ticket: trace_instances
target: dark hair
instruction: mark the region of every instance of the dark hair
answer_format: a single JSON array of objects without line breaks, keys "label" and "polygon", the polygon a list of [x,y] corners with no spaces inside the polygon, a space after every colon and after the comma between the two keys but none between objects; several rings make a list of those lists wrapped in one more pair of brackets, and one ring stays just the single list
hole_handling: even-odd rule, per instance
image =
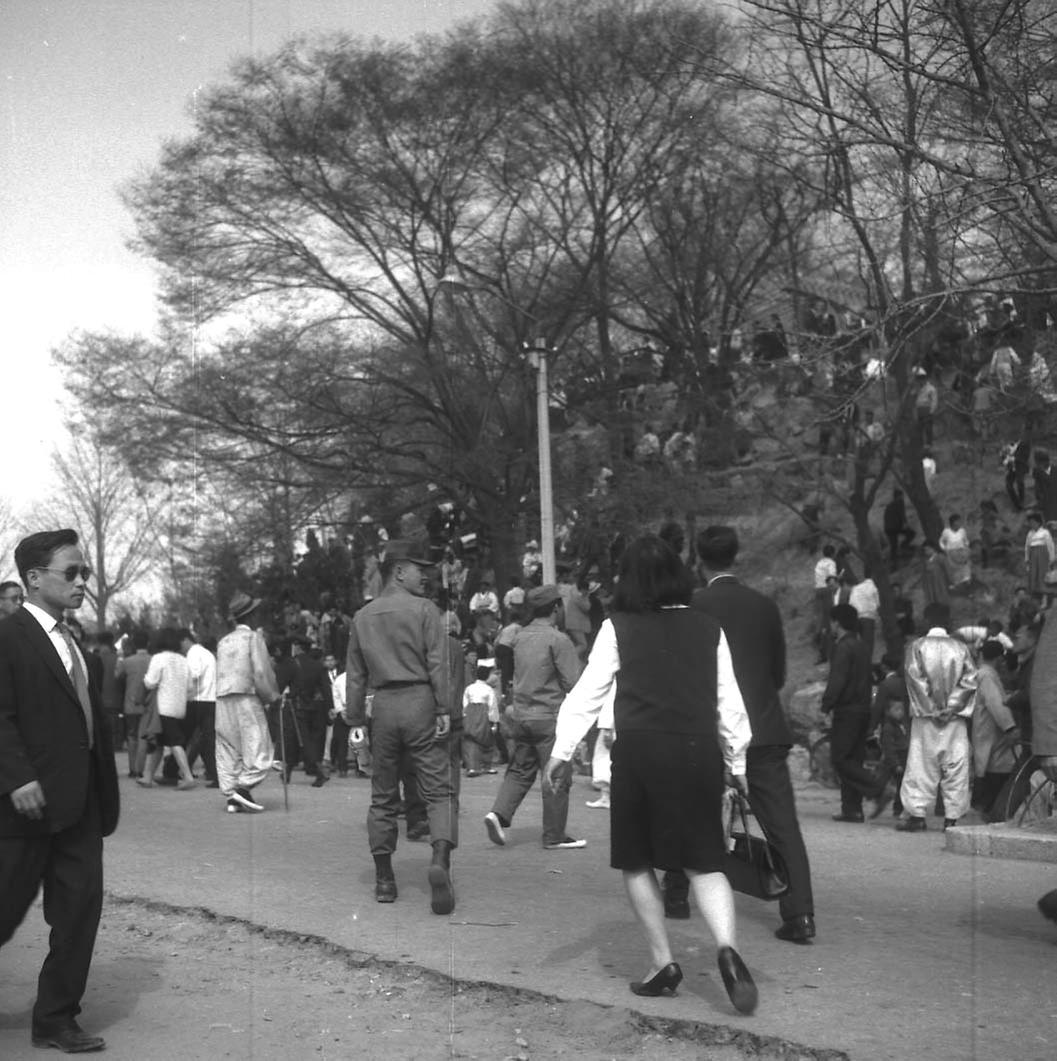
[{"label": "dark hair", "polygon": [[851,632],[858,632],[859,626],[859,613],[855,607],[846,603],[833,605],[830,610],[830,618],[838,623],[842,629]]},{"label": "dark hair", "polygon": [[154,649],[155,653],[166,651],[179,653],[181,646],[179,631],[173,627],[163,627],[157,633],[155,637],[155,645]]},{"label": "dark hair", "polygon": [[621,558],[612,604],[612,611],[638,613],[655,611],[666,605],[689,604],[694,588],[693,577],[678,555],[659,536],[647,535],[637,539],[630,544]]},{"label": "dark hair", "polygon": [[489,666],[479,665],[476,668],[476,676],[477,680],[484,681],[490,676],[493,668]]},{"label": "dark hair", "polygon": [[195,639],[189,628],[183,627],[182,628],[178,628],[177,633],[181,643],[184,639],[192,641],[194,644]]},{"label": "dark hair", "polygon": [[10,589],[16,589],[21,592],[23,588],[22,584],[16,581],[7,580],[7,581],[0,582],[0,594]]},{"label": "dark hair", "polygon": [[951,613],[949,605],[934,601],[926,605],[923,611],[924,622],[927,628],[942,627],[949,630],[951,620]]},{"label": "dark hair", "polygon": [[1034,510],[1027,513],[1026,518],[1028,522],[1038,522],[1040,526],[1043,524],[1044,520],[1041,512]]},{"label": "dark hair", "polygon": [[696,541],[696,550],[699,558],[706,566],[714,570],[730,568],[736,558],[739,548],[739,543],[736,531],[731,527],[723,525],[708,526],[698,534]]},{"label": "dark hair", "polygon": [[960,514],[956,513],[952,513],[949,517],[948,522],[949,525],[953,525],[954,521],[956,520],[960,522],[962,518]]},{"label": "dark hair", "polygon": [[15,562],[22,582],[28,585],[27,578],[28,572],[33,569],[46,568],[50,563],[56,551],[64,547],[78,545],[79,539],[76,530],[67,528],[57,530],[38,532],[23,538],[16,547],[14,555]]},{"label": "dark hair", "polygon": [[982,658],[989,661],[999,658],[1004,655],[1005,650],[1001,642],[993,639],[989,639],[984,641],[981,647],[980,652]]},{"label": "dark hair", "polygon": [[149,636],[146,630],[139,629],[132,632],[131,639],[133,647],[137,649],[146,649],[149,644]]},{"label": "dark hair", "polygon": [[114,646],[115,641],[113,633],[108,630],[100,630],[97,635],[97,640],[100,645],[112,647]]},{"label": "dark hair", "polygon": [[831,558],[835,556],[836,550],[835,546],[832,544],[828,544],[823,547],[822,552],[823,556]]},{"label": "dark hair", "polygon": [[658,537],[670,546],[670,547],[677,555],[681,555],[685,544],[685,536],[682,526],[677,522],[672,519],[663,523],[658,532]]}]

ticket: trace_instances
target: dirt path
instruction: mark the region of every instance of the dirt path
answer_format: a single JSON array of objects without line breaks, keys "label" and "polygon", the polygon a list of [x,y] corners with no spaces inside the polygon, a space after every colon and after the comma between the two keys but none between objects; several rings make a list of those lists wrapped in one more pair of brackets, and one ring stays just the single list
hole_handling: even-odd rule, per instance
[{"label": "dirt path", "polygon": [[[107,1056],[148,1061],[155,1059],[261,1061],[310,1058],[427,1061],[456,1058],[508,1061],[643,1059],[647,1061],[744,1061],[749,1058],[797,1058],[782,1044],[745,1033],[744,1041],[726,1044],[702,1041],[715,1028],[643,1017],[627,1009],[551,999],[533,992],[486,984],[458,983],[416,967],[381,961],[314,939],[152,904],[110,900],[105,908],[85,1009],[85,1027],[108,1038]],[[28,1013],[36,971],[45,947],[39,908],[4,952],[0,1008],[0,1055],[8,1061],[45,1056],[28,1044]]]}]

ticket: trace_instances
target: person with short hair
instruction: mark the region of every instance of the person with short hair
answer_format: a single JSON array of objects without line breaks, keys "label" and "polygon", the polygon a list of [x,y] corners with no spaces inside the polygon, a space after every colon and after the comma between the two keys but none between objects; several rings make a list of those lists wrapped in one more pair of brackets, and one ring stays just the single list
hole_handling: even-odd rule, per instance
[{"label": "person with short hair", "polygon": [[[500,847],[506,843],[506,834],[515,813],[549,759],[554,745],[557,714],[565,695],[572,690],[582,670],[572,640],[558,629],[562,608],[562,597],[557,585],[548,584],[532,588],[525,596],[529,621],[513,637],[513,751],[499,791],[485,821],[489,838]],[[568,836],[569,791],[572,781],[572,767],[568,763],[554,785],[542,787],[543,815],[542,844],[546,850],[578,849],[585,846],[585,841]]]},{"label": "person with short hair", "polygon": [[759,991],[736,948],[736,916],[731,886],[724,871],[726,858],[722,800],[727,783],[747,794],[746,753],[752,731],[725,633],[713,616],[690,607],[694,576],[664,541],[650,535],[634,541],[621,557],[610,617],[603,621],[583,675],[561,706],[552,754],[545,769],[544,786],[558,785],[579,742],[615,688],[611,789],[610,865],[622,872],[626,894],[646,937],[649,954],[648,975],[628,985],[636,996],[657,996],[675,991],[682,979],[681,967],[673,958],[655,868],[683,871],[717,947],[717,964],[731,1003],[741,1014],[755,1011]]},{"label": "person with short hair", "polygon": [[0,618],[5,618],[15,613],[22,605],[25,599],[21,584],[13,581],[0,582]]},{"label": "person with short hair", "polygon": [[207,788],[219,788],[216,773],[216,748],[215,725],[216,693],[216,660],[213,652],[196,638],[188,628],[180,628],[180,649],[186,659],[188,670],[188,700],[185,727],[187,741],[189,766],[193,769],[197,754],[202,756]]},{"label": "person with short hair", "polygon": [[64,1052],[93,1052],[105,1049],[103,1038],[86,1033],[78,1023],[103,904],[103,838],[115,832],[121,807],[112,741],[96,685],[89,680],[86,663],[63,618],[68,611],[81,607],[90,573],[74,529],[60,529],[31,534],[18,542],[14,559],[27,596],[23,606],[0,622],[0,948],[9,942],[43,887],[43,916],[50,928],[48,955],[40,971],[30,1033],[34,1047],[57,1047]]},{"label": "person with short hair", "polygon": [[864,822],[863,799],[873,801],[872,818],[879,816],[888,802],[885,786],[864,766],[866,743],[869,734],[872,702],[871,663],[858,632],[859,622],[857,610],[849,604],[837,604],[831,610],[835,641],[831,657],[829,677],[821,701],[821,713],[831,715],[830,750],[832,765],[841,782],[841,811],[832,818],[839,822],[860,823]]},{"label": "person with short hair", "polygon": [[161,628],[156,639],[156,647],[144,679],[144,688],[155,695],[157,712],[160,719],[161,731],[154,744],[148,751],[143,777],[135,779],[140,787],[153,787],[155,774],[162,758],[162,747],[168,747],[179,769],[180,779],[176,787],[181,790],[188,790],[197,786],[187,758],[185,725],[188,696],[188,672],[187,661],[181,653],[180,633],[176,628]]},{"label": "person with short hair", "polygon": [[979,808],[986,820],[991,821],[991,811],[998,796],[1016,765],[1021,743],[1021,734],[1006,700],[1006,694],[997,668],[1006,651],[1005,645],[995,639],[984,640],[979,650],[978,681],[971,731],[971,738],[975,779],[973,786],[973,805]]},{"label": "person with short hair", "polygon": [[150,664],[149,636],[146,630],[138,629],[133,631],[129,640],[132,653],[118,660],[115,671],[118,682],[123,685],[122,710],[127,743],[128,775],[131,779],[141,777],[146,757],[146,734],[140,732],[145,709],[147,692],[143,681]]},{"label": "person with short hair", "polygon": [[899,794],[908,817],[895,826],[901,831],[918,832],[926,830],[926,815],[935,802],[937,789],[942,790],[945,812],[944,830],[951,827],[968,811],[970,799],[971,755],[967,721],[974,713],[978,675],[968,646],[950,635],[950,608],[936,603],[925,606],[924,616],[927,632],[907,648],[905,670],[911,720],[911,730],[907,766]]},{"label": "person with short hair", "polygon": [[401,767],[406,756],[412,763],[420,795],[426,805],[433,854],[428,871],[431,910],[437,914],[450,914],[456,905],[451,873],[451,855],[458,842],[458,800],[449,751],[452,724],[450,642],[441,613],[427,595],[429,573],[434,565],[420,544],[407,540],[388,541],[383,567],[385,582],[382,593],[355,614],[350,634],[347,659],[345,722],[351,727],[353,740],[361,739],[366,720],[367,689],[373,689],[371,734],[372,762],[372,797],[367,820],[368,838],[375,865],[375,899],[381,903],[393,903],[399,896],[391,859],[397,843]]}]

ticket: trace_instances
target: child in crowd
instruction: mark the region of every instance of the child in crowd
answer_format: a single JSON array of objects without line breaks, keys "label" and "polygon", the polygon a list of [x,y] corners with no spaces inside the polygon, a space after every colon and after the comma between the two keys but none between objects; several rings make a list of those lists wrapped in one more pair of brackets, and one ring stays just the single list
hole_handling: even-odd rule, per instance
[{"label": "child in crowd", "polygon": [[903,809],[900,797],[900,790],[906,765],[909,747],[910,728],[904,701],[893,699],[888,702],[881,724],[881,740],[882,770],[886,783],[893,783],[896,789],[893,801],[893,814],[897,817],[901,815]]},{"label": "child in crowd", "polygon": [[[498,695],[494,684],[491,680],[494,668],[494,661],[490,659],[481,659],[476,669],[476,680],[466,688],[463,697],[463,717],[464,721],[463,754],[467,768],[466,777],[478,777],[482,772],[494,774],[498,771],[490,764],[494,740],[494,733],[499,721]],[[485,766],[484,760],[487,753],[489,765]]]}]

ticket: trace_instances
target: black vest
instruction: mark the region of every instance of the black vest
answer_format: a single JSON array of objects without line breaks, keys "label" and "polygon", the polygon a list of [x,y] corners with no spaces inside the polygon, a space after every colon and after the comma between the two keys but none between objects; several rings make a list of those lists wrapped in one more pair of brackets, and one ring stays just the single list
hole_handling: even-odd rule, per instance
[{"label": "black vest", "polygon": [[634,731],[648,731],[717,737],[718,732],[716,651],[722,629],[714,619],[698,611],[685,608],[672,608],[650,613],[614,613],[611,617],[616,634],[620,663],[614,709],[616,732],[622,736]]}]

